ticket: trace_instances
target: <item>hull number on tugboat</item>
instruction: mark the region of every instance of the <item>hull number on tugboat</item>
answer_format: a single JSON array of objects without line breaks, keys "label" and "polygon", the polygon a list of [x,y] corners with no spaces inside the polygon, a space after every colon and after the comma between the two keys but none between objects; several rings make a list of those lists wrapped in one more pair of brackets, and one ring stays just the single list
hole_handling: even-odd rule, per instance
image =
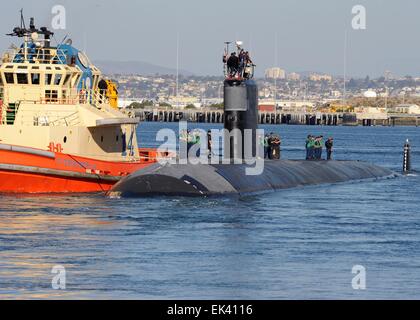
[{"label": "hull number on tugboat", "polygon": [[61,144],[55,144],[54,142],[50,142],[49,146],[48,147],[49,151],[57,153],[62,153],[63,149]]}]

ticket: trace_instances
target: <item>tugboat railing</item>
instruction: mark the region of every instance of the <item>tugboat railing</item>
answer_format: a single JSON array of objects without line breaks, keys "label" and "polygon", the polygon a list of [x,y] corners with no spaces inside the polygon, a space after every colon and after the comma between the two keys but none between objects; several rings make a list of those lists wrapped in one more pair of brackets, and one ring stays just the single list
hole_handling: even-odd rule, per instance
[{"label": "tugboat railing", "polygon": [[3,87],[0,86],[0,125],[4,124],[3,123],[4,114],[3,116],[4,97],[4,91]]},{"label": "tugboat railing", "polygon": [[97,90],[83,90],[78,93],[74,95],[70,95],[66,97],[60,98],[46,97],[42,97],[38,100],[30,101],[36,104],[59,105],[72,105],[85,104],[89,104],[101,109],[105,106],[109,106],[109,99],[106,95],[101,93]]},{"label": "tugboat railing", "polygon": [[3,103],[1,101],[0,106],[0,125],[4,125],[5,123],[3,122],[5,122],[4,118],[5,120],[5,107]]},{"label": "tugboat railing", "polygon": [[[48,106],[59,105],[67,106],[88,105],[92,106],[104,112],[113,108],[109,105],[109,98],[104,94],[98,90],[83,90],[74,95],[70,95],[64,98],[41,97],[37,100],[26,100],[11,104],[14,105],[13,111],[9,105],[3,103],[0,90],[0,125],[14,125],[18,120],[20,125],[29,126],[35,125],[38,126],[55,126],[59,125],[70,126],[75,126],[80,125],[81,121],[77,112],[69,114],[69,110],[57,108],[49,110],[46,108],[40,108],[39,105],[44,105]],[[25,113],[27,112],[29,116],[22,116],[17,119],[18,107],[21,103],[25,104]],[[34,104],[33,108],[27,105]]]},{"label": "tugboat railing", "polygon": [[[113,108],[108,103],[108,99],[101,93],[92,91],[91,93],[87,93],[79,94],[73,97],[69,97],[61,99],[42,98],[42,99],[35,101],[21,101],[15,105],[13,116],[13,120],[12,117],[10,106],[0,103],[0,125],[14,125],[16,122],[23,126],[77,126],[81,124],[81,120],[78,111],[72,112],[68,109],[55,108],[50,110],[44,108],[40,109],[37,105],[60,105],[67,106],[84,105],[88,104],[100,110],[105,111]],[[16,117],[18,112],[18,106],[22,103],[25,103],[25,112],[29,115],[25,116]],[[31,103],[34,107],[30,107]]]},{"label": "tugboat railing", "polygon": [[80,124],[81,123],[78,111],[74,113],[49,123],[50,126],[57,126],[61,124],[62,123],[66,125],[64,126],[76,126]]},{"label": "tugboat railing", "polygon": [[[18,124],[22,126],[77,126],[81,124],[81,121],[78,112],[72,112],[70,114],[68,110],[58,111],[59,110],[49,111],[31,110],[26,107],[26,111],[30,114],[29,115],[20,117],[14,120],[13,124]],[[7,124],[12,125],[12,123],[7,122],[7,119],[3,119],[3,125]]]},{"label": "tugboat railing", "polygon": [[4,63],[21,63],[28,62],[36,64],[66,64],[71,63],[67,59],[65,51],[61,49],[55,48],[26,48],[26,50],[23,48],[16,48],[14,49],[9,49],[3,54],[2,61]]}]

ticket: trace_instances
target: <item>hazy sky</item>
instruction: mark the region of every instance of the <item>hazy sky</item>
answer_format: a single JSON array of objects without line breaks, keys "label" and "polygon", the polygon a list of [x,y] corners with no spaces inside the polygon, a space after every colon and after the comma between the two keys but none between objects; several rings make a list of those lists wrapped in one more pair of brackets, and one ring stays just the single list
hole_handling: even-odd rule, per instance
[{"label": "hazy sky", "polygon": [[[58,4],[64,5],[67,11],[67,30],[57,32],[56,37],[60,41],[68,32],[77,47],[86,48],[91,60],[143,61],[174,68],[176,64],[176,39],[179,32],[180,46],[180,67],[198,74],[220,75],[222,71],[221,60],[224,41],[239,39],[250,49],[260,72],[277,63],[288,71],[318,71],[339,75],[343,74],[344,56],[344,33],[348,29],[348,74],[354,76],[378,76],[389,70],[396,74],[420,76],[420,1],[416,0],[245,0],[238,1],[204,0],[46,0],[39,1],[27,0],[3,1],[0,16],[1,34],[9,33],[19,21],[19,9],[24,8],[27,17],[34,16],[38,25],[51,25],[51,8]],[[352,30],[352,7],[359,4],[365,5],[367,12],[367,30]],[[1,35],[0,45],[3,52],[9,45],[12,39]],[[278,45],[277,58],[275,49],[276,38]]]}]

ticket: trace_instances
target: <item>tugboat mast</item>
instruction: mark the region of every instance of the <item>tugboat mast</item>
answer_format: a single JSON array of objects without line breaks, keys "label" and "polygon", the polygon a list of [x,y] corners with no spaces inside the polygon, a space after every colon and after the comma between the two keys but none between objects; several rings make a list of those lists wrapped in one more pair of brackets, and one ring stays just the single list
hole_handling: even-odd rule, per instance
[{"label": "tugboat mast", "polygon": [[[44,60],[47,61],[51,58],[51,53],[49,49],[51,49],[51,37],[55,34],[46,27],[42,27],[38,30],[35,26],[35,21],[33,17],[30,18],[29,30],[26,26],[23,10],[21,8],[20,15],[20,27],[15,27],[11,33],[7,34],[7,36],[23,38],[23,42],[20,54],[23,59],[23,62],[31,62],[31,57],[33,58],[36,53],[39,53],[40,49],[44,49],[43,56]],[[44,39],[39,39],[39,35],[43,35]]]}]

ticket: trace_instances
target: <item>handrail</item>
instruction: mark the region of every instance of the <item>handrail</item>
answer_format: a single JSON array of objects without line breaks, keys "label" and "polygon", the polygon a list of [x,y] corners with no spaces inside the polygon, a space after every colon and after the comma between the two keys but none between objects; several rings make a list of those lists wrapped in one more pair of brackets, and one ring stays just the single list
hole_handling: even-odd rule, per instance
[{"label": "handrail", "polygon": [[20,102],[15,103],[14,105],[14,109],[10,109],[10,105],[6,104],[2,101],[2,102],[0,105],[0,124],[2,125],[9,124],[9,121],[12,121],[14,123],[17,111],[19,108]]},{"label": "handrail", "polygon": [[54,105],[59,104],[66,105],[89,104],[94,106],[100,109],[105,105],[109,105],[109,99],[106,95],[99,92],[99,90],[90,90],[83,90],[78,93],[74,95],[70,95],[64,98],[41,97],[37,100],[27,100],[23,102],[38,104],[45,104],[50,105],[48,104]]},{"label": "handrail", "polygon": [[[65,98],[47,98],[43,97],[38,100],[25,100],[17,102],[16,105],[23,103],[36,105],[40,104],[45,105],[67,105],[71,106],[80,105],[90,105],[100,110],[107,111],[113,109],[109,104],[109,100],[106,95],[97,90],[81,90],[78,94],[69,96]],[[32,125],[35,123],[47,126],[63,124],[67,126],[72,126],[80,124],[81,122],[77,112],[68,115],[69,110],[61,110],[57,109],[53,110],[41,110],[34,108],[35,109],[29,108],[25,108],[25,112],[33,112],[27,116],[21,116],[18,121],[23,125]],[[8,123],[7,115],[8,105],[0,103],[0,124],[4,125]],[[56,114],[61,112],[66,113],[66,116],[58,115]]]},{"label": "handrail", "polygon": [[234,73],[230,73],[230,71],[225,62],[224,74],[225,72],[225,78],[228,80],[242,80],[251,79],[254,77],[255,69],[256,65],[252,63],[247,63],[241,68],[240,66]]},{"label": "handrail", "polygon": [[4,119],[7,117],[4,117],[3,113],[4,105],[2,101],[0,104],[0,125],[3,125],[4,123]]},{"label": "handrail", "polygon": [[[66,125],[67,126],[74,126],[81,123],[80,122],[79,114],[80,113],[76,112],[69,115],[49,123],[50,126],[57,126],[62,120]],[[72,123],[73,120],[77,120],[78,122],[76,123]]]},{"label": "handrail", "polygon": [[25,52],[25,48],[20,48],[5,50],[7,51],[3,54],[2,61],[4,63],[21,63],[26,62],[42,64],[67,64],[67,57],[64,50],[56,48],[44,48],[46,47],[39,48],[35,48],[27,47]]}]

